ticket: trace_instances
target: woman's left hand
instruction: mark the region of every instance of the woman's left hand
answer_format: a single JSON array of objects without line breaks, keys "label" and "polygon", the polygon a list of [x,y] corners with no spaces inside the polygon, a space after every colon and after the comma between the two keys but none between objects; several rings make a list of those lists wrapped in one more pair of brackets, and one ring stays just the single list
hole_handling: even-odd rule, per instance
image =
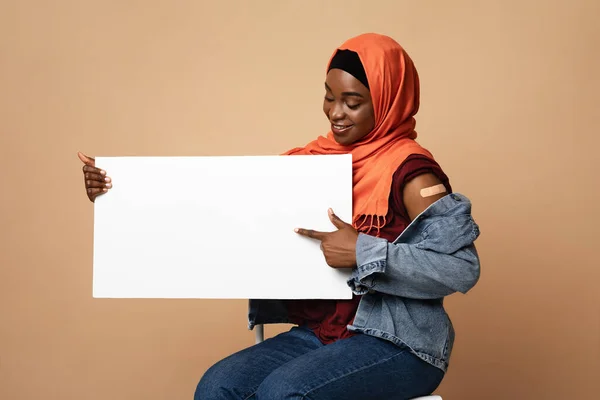
[{"label": "woman's left hand", "polygon": [[335,215],[332,209],[328,209],[329,217],[333,225],[339,230],[331,232],[322,232],[306,229],[299,228],[295,229],[297,234],[321,241],[321,249],[328,265],[334,268],[351,268],[356,266],[356,244],[358,237],[358,231],[352,225],[345,222]]}]

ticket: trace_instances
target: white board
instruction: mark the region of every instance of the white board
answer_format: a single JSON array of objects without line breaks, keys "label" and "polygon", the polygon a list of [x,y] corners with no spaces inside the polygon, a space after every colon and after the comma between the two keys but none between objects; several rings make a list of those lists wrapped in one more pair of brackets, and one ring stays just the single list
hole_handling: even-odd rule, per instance
[{"label": "white board", "polygon": [[96,165],[105,170],[112,179],[113,187],[109,192],[96,198],[94,220],[93,296],[97,298],[199,298],[264,299],[350,299],[352,294],[346,282],[351,270],[331,268],[326,264],[318,242],[298,235],[293,231],[295,227],[329,231],[335,230],[326,212],[330,206],[341,219],[350,222],[352,213],[352,155],[325,156],[171,157],[96,157]]}]

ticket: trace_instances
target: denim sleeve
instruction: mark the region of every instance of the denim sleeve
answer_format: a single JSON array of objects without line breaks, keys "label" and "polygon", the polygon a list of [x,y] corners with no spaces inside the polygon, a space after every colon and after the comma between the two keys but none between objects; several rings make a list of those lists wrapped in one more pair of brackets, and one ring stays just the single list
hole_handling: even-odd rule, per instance
[{"label": "denim sleeve", "polygon": [[364,294],[371,290],[387,294],[417,299],[434,299],[444,297],[456,292],[466,293],[478,282],[480,274],[480,267],[478,254],[473,241],[480,235],[478,227],[469,215],[444,217],[431,224],[421,232],[420,240],[415,243],[391,243],[384,239],[360,234],[357,243],[357,266],[347,282],[355,294]]}]

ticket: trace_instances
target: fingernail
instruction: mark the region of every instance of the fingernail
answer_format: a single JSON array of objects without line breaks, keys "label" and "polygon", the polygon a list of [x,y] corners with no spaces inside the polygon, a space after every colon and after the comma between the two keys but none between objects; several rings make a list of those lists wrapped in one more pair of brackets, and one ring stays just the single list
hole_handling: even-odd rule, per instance
[{"label": "fingernail", "polygon": [[299,232],[299,228],[295,228],[294,231],[294,232],[298,233]]},{"label": "fingernail", "polygon": [[101,169],[101,173],[100,171],[101,175],[106,175],[106,172],[102,170]]},{"label": "fingernail", "polygon": [[103,188],[103,192],[107,192],[109,190],[107,188]]},{"label": "fingernail", "polygon": [[330,207],[328,211],[330,215],[333,215],[333,209],[331,208]]},{"label": "fingernail", "polygon": [[112,186],[113,185],[109,183],[107,184],[106,185],[107,188],[111,188]]},{"label": "fingernail", "polygon": [[108,177],[106,177],[105,180],[106,182],[110,182],[112,180]]}]

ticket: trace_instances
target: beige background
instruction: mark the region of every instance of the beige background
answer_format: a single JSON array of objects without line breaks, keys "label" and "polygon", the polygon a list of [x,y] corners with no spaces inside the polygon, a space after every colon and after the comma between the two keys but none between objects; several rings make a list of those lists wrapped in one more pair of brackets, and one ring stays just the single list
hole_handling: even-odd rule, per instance
[{"label": "beige background", "polygon": [[[245,301],[94,300],[91,296],[93,206],[85,197],[77,150],[94,155],[238,155],[275,154],[313,139],[328,128],[321,109],[325,65],[334,48],[348,37],[370,30],[391,35],[404,45],[414,59],[422,78],[422,108],[417,119],[421,142],[435,153],[457,190],[470,196],[483,233],[478,243],[482,258],[482,280],[468,296],[454,295],[446,301],[458,333],[450,370],[439,391],[446,399],[569,399],[600,391],[600,307],[598,241],[598,151],[600,88],[600,3],[596,0],[554,1],[320,1],[86,1],[0,0],[0,399],[190,399],[198,379],[211,363],[252,343],[253,334],[246,330]],[[267,329],[269,336],[286,327]],[[147,190],[160,190],[161,181]]]}]

